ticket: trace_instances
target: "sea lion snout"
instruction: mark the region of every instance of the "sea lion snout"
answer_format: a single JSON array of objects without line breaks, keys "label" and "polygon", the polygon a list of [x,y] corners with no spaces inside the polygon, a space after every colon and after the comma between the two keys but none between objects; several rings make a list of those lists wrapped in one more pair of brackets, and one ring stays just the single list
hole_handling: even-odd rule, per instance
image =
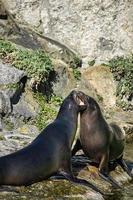
[{"label": "sea lion snout", "polygon": [[80,110],[84,110],[86,107],[87,99],[86,101],[86,96],[83,92],[74,90],[72,90],[69,96],[71,97],[69,98],[72,98],[79,107]]},{"label": "sea lion snout", "polygon": [[81,108],[81,110],[85,110],[87,107],[87,95],[81,91],[77,91],[77,97],[79,101],[79,105]]}]

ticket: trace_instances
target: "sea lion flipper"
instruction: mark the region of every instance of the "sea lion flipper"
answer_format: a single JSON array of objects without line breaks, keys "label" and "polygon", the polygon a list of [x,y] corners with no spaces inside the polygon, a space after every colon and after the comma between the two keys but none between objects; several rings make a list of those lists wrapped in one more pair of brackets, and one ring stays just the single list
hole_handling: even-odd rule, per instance
[{"label": "sea lion flipper", "polygon": [[118,164],[121,166],[124,171],[126,171],[129,176],[133,179],[133,175],[127,165],[123,158],[121,156],[121,158],[117,160]]},{"label": "sea lion flipper", "polygon": [[94,185],[86,180],[84,179],[79,178],[75,177],[74,177],[72,173],[67,173],[62,171],[61,174],[62,175],[68,180],[76,184],[82,185],[93,189],[95,191],[103,195],[104,195],[104,193]]},{"label": "sea lion flipper", "polygon": [[113,187],[117,189],[121,189],[121,186],[119,185],[118,184],[111,176],[107,175],[106,175],[103,173],[99,173],[99,176],[106,181],[110,183]]},{"label": "sea lion flipper", "polygon": [[99,169],[99,176],[103,179],[108,182],[115,188],[121,188],[115,180],[110,176],[109,175],[108,160],[109,162],[109,155],[108,150],[105,154],[104,153],[100,162]]},{"label": "sea lion flipper", "polygon": [[102,156],[99,166],[99,173],[108,175],[109,173],[108,165],[109,157],[109,151],[107,150]]},{"label": "sea lion flipper", "polygon": [[[104,195],[103,192],[94,185],[91,183],[83,179],[77,178],[73,175],[71,161],[70,163],[71,157],[68,156],[63,163],[61,170],[59,171],[59,175],[61,175],[63,176],[68,180],[76,184],[78,184],[88,187],[92,188],[93,190],[102,194],[103,195]],[[62,177],[61,176],[57,178],[59,179],[61,178],[62,180]],[[71,156],[71,153],[70,154]]]}]

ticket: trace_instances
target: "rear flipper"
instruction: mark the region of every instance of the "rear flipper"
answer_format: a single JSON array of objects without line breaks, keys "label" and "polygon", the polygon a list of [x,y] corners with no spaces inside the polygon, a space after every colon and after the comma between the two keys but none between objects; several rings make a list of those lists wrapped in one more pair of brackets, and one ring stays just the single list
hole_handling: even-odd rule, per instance
[{"label": "rear flipper", "polygon": [[119,186],[117,182],[109,175],[109,164],[108,166],[109,158],[109,154],[107,151],[105,154],[104,153],[100,162],[99,169],[99,176],[105,180],[106,181],[110,183],[114,188],[119,189],[122,187],[120,186]]},{"label": "rear flipper", "polygon": [[121,186],[119,185],[118,184],[111,176],[108,175],[110,174],[107,174],[99,172],[99,176],[103,179],[108,182],[116,189],[121,189]]},{"label": "rear flipper", "polygon": [[126,163],[122,157],[121,158],[117,160],[117,163],[121,166],[124,171],[126,171],[129,176],[133,179],[133,174],[132,174],[130,169],[128,167]]}]

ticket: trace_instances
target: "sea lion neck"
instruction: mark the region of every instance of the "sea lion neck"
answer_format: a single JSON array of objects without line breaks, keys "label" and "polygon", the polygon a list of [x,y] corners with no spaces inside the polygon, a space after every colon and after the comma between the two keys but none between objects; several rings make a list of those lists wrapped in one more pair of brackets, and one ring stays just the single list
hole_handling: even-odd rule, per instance
[{"label": "sea lion neck", "polygon": [[86,109],[85,110],[80,112],[81,119],[83,119],[87,118],[87,120],[88,122],[88,119],[93,120],[98,120],[102,118],[103,120],[104,118],[100,109],[96,108],[97,109],[92,110],[89,108],[88,108]]},{"label": "sea lion neck", "polygon": [[57,119],[62,118],[70,120],[70,119],[74,118],[75,120],[75,116],[78,116],[78,106],[75,105],[74,102],[67,103],[69,102],[67,101],[65,101],[62,105],[57,116]]}]

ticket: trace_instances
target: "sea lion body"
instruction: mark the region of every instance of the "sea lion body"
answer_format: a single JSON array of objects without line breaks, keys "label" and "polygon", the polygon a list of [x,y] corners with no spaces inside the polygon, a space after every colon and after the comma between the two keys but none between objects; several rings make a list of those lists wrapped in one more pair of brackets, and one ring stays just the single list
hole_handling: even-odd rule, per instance
[{"label": "sea lion body", "polygon": [[29,185],[35,182],[40,181],[49,177],[56,172],[61,169],[68,170],[70,162],[70,151],[73,140],[76,132],[77,126],[77,119],[79,110],[79,106],[76,101],[76,93],[74,90],[64,101],[54,122],[48,125],[37,137],[33,142],[26,147],[14,153],[1,157],[0,158],[0,185]]},{"label": "sea lion body", "polygon": [[16,152],[6,156],[0,158],[0,184],[5,185],[28,185],[39,181],[47,178],[53,174],[53,173],[57,172],[59,168],[61,168],[62,164],[65,154],[65,149],[69,144],[67,136],[66,137],[66,142],[64,139],[64,135],[61,135],[62,131],[61,129],[65,129],[68,130],[68,126],[64,124],[60,124],[60,122],[55,121],[46,128],[31,144],[24,148]]},{"label": "sea lion body", "polygon": [[[93,162],[100,163],[101,159],[101,158],[105,152],[108,152],[109,161],[113,161],[121,157],[123,154],[125,143],[125,139],[123,134],[119,127],[117,125],[113,124],[108,125],[104,118],[103,117],[101,112],[101,116],[98,116],[97,119],[95,117],[95,121],[93,118],[93,123],[88,117],[88,113],[87,116],[87,120],[86,117],[86,113],[88,111],[85,111],[85,113],[81,116],[80,135],[80,139],[83,150],[85,153]],[[116,129],[119,129],[119,135],[116,131]]]},{"label": "sea lion body", "polygon": [[98,164],[99,175],[107,181],[111,183],[114,187],[119,187],[117,183],[109,176],[109,167],[111,166],[112,170],[116,167],[116,163],[121,165],[122,168],[131,176],[132,176],[127,167],[126,164],[123,159],[123,155],[125,143],[125,135],[117,125],[112,123],[113,124],[108,124],[104,118],[102,114],[101,110],[98,104],[93,98],[88,96],[81,92],[80,91],[80,96],[83,96],[84,100],[86,98],[85,103],[86,101],[87,108],[83,111],[81,111],[80,118],[80,138],[74,148],[72,154],[73,156],[76,152],[76,151],[82,148],[84,152],[92,163],[94,163]]}]

